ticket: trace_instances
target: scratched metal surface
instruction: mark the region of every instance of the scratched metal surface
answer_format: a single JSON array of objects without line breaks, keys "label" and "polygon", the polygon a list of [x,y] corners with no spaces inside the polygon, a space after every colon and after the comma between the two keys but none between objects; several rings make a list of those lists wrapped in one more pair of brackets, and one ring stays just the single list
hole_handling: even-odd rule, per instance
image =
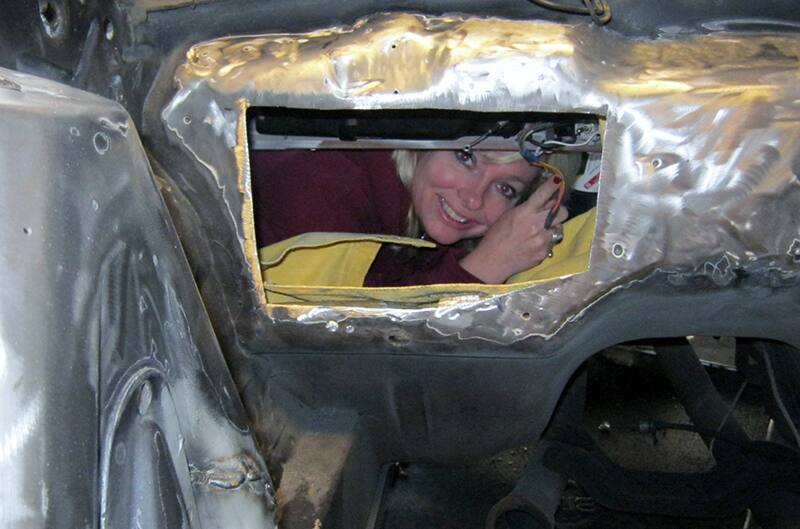
[{"label": "scratched metal surface", "polygon": [[[352,25],[304,33],[221,38],[192,46],[174,74],[174,94],[161,113],[167,138],[191,160],[196,178],[211,182],[220,192],[234,236],[221,244],[236,254],[233,275],[255,269],[248,168],[240,153],[245,137],[239,116],[243,105],[288,106],[324,109],[454,108],[479,111],[587,112],[607,116],[596,232],[588,272],[489,299],[450,304],[439,308],[264,306],[242,318],[260,319],[254,341],[261,347],[327,343],[326,347],[356,348],[375,343],[374,335],[390,325],[408,343],[447,344],[450,337],[471,338],[507,345],[533,337],[549,338],[566,329],[599,300],[658,273],[676,291],[692,291],[701,279],[711,289],[736,289],[740,278],[775,273],[787,284],[794,284],[800,269],[800,37],[797,33],[765,34],[721,33],[682,38],[653,40],[631,39],[588,25],[569,26],[542,22],[394,14],[374,16]],[[251,294],[261,288],[259,277],[248,277]],[[301,332],[293,332],[294,324],[310,324]],[[273,332],[288,323],[288,332]]]},{"label": "scratched metal surface", "polygon": [[118,104],[73,88],[0,68],[0,313],[0,473],[5,481],[0,489],[0,527],[219,527],[228,526],[275,527],[272,485],[183,254],[129,115]]}]

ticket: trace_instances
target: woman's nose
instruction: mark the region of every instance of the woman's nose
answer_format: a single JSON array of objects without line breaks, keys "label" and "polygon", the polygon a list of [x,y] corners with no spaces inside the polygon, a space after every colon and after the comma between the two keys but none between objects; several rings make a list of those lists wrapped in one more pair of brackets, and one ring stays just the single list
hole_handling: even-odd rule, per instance
[{"label": "woman's nose", "polygon": [[464,206],[470,210],[479,210],[483,205],[483,194],[481,190],[475,186],[466,186],[458,189],[458,195]]}]

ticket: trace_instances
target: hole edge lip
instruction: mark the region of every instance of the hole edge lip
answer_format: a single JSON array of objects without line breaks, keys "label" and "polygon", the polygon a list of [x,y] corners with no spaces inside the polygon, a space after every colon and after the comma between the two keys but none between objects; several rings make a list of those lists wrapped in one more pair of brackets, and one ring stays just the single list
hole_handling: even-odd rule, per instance
[{"label": "hole edge lip", "polygon": [[109,137],[103,132],[96,132],[93,137],[93,144],[97,153],[101,155],[105,154],[109,150],[111,142]]},{"label": "hole edge lip", "polygon": [[113,41],[116,35],[115,28],[113,21],[109,18],[105,18],[103,22],[103,32],[104,38],[108,41]]}]

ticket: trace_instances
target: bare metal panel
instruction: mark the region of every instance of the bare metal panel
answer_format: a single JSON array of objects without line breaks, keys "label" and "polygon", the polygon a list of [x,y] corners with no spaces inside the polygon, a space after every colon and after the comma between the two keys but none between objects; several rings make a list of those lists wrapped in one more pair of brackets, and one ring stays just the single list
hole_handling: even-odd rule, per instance
[{"label": "bare metal panel", "polygon": [[[224,243],[235,254],[233,275],[255,269],[248,164],[234,153],[246,142],[241,119],[243,106],[285,106],[326,109],[426,108],[495,111],[585,112],[607,116],[596,234],[588,272],[489,299],[463,300],[433,308],[259,307],[268,324],[257,338],[261,347],[278,344],[345,343],[354,348],[370,342],[382,322],[390,324],[406,342],[446,343],[450,336],[510,344],[531,337],[551,337],[578,320],[598,300],[656,274],[675,292],[692,292],[699,284],[712,289],[735,289],[742,277],[772,275],[778,283],[794,284],[800,267],[800,90],[798,83],[800,39],[796,34],[719,33],[702,36],[653,40],[632,39],[589,25],[568,26],[542,22],[399,14],[374,16],[354,24],[304,33],[222,38],[194,45],[174,73],[174,94],[161,113],[167,137],[192,161],[193,177],[219,188],[235,238]],[[301,333],[286,332],[276,342],[270,328],[288,323],[311,324]],[[260,279],[250,273],[251,298],[259,298]]]},{"label": "bare metal panel", "polygon": [[130,117],[118,104],[50,81],[0,69],[0,311],[0,473],[5,477],[0,492],[0,527],[221,527],[232,520],[246,527],[275,527],[272,483],[256,447],[237,393],[223,359]]}]

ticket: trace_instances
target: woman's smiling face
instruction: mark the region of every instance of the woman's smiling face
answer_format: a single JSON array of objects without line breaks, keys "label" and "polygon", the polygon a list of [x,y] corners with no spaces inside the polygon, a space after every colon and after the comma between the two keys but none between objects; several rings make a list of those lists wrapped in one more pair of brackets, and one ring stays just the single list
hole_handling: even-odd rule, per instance
[{"label": "woman's smiling face", "polygon": [[494,160],[509,156],[509,152],[493,151],[475,151],[468,153],[460,151],[430,151],[420,155],[411,184],[412,203],[425,232],[431,239],[440,244],[449,245],[464,239],[480,237],[507,211],[515,206],[521,197],[530,187],[539,170],[521,159],[506,163],[498,163]]}]

